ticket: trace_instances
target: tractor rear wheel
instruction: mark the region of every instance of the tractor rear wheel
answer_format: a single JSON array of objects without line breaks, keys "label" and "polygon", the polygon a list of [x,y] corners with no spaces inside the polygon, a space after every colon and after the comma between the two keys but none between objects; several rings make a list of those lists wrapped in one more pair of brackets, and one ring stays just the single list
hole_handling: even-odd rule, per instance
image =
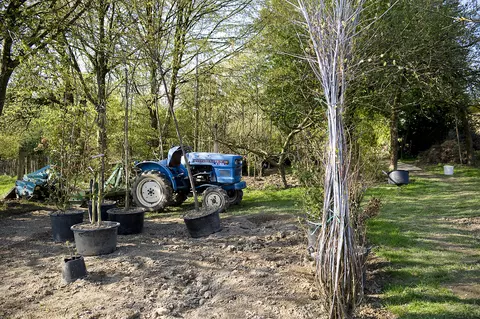
[{"label": "tractor rear wheel", "polygon": [[209,209],[214,210],[219,210],[222,212],[229,207],[229,198],[227,192],[223,188],[215,186],[211,186],[206,189],[203,194],[203,201],[202,206]]},{"label": "tractor rear wheel", "polygon": [[228,193],[229,199],[228,197],[229,205],[237,205],[242,201],[243,197],[243,190],[230,190],[226,192]]},{"label": "tractor rear wheel", "polygon": [[171,202],[173,190],[168,180],[157,171],[151,170],[144,172],[136,178],[131,189],[132,196],[134,201],[138,207],[142,207],[149,211],[163,211],[166,206]]}]

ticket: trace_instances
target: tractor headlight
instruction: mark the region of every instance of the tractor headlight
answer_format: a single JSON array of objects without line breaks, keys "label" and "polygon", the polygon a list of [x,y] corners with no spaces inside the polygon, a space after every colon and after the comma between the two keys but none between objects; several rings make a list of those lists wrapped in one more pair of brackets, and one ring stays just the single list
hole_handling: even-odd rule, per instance
[{"label": "tractor headlight", "polygon": [[235,161],[235,165],[242,165],[242,162],[244,162],[240,159],[236,159]]}]

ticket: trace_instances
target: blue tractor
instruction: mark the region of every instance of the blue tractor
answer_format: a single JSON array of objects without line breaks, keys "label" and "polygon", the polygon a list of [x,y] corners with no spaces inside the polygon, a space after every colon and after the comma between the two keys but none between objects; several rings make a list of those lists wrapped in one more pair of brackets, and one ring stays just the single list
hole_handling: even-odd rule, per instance
[{"label": "blue tractor", "polygon": [[35,199],[44,199],[48,197],[50,190],[48,184],[51,174],[52,168],[48,165],[40,169],[31,173],[24,175],[22,180],[16,180],[14,189],[10,193],[5,196],[5,198],[14,198],[16,194],[16,198]]},{"label": "blue tractor", "polygon": [[238,155],[196,152],[189,152],[186,157],[191,167],[194,182],[193,186],[191,185],[180,146],[176,146],[169,150],[167,159],[159,161],[144,161],[136,164],[137,175],[131,189],[133,199],[137,206],[153,211],[161,211],[168,206],[180,206],[186,199],[194,187],[198,193],[203,193],[203,206],[214,208],[225,207],[240,203],[246,183],[241,181],[242,165],[242,156]]}]

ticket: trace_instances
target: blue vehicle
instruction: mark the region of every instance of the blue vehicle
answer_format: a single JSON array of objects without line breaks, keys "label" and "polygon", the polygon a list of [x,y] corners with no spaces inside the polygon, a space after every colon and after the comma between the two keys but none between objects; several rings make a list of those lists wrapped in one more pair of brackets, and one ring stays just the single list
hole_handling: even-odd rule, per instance
[{"label": "blue vehicle", "polygon": [[[50,177],[51,173],[51,169],[50,164],[40,169],[31,173],[24,175],[22,180],[17,180],[15,183],[15,194],[17,198],[34,199],[44,199],[48,196],[49,192],[48,181]],[[8,194],[5,198],[9,198]]]},{"label": "blue vehicle", "polygon": [[[138,173],[131,189],[133,199],[137,206],[153,211],[161,211],[168,206],[179,206],[186,200],[192,189],[184,161],[180,147],[176,146],[169,150],[167,159],[159,161],[145,161],[137,163],[135,167]],[[247,187],[245,182],[241,181],[242,165],[242,156],[238,155],[211,153],[191,152],[186,154],[192,171],[195,189],[199,193],[203,193],[203,205],[209,207],[216,208],[240,203],[243,197],[243,189]]]}]

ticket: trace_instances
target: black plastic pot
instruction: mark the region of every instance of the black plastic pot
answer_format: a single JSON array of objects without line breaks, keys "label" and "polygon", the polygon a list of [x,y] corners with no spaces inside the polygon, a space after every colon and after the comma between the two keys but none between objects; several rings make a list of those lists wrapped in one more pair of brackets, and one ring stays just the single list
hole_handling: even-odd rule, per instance
[{"label": "black plastic pot", "polygon": [[213,233],[220,231],[221,229],[219,210],[213,210],[189,211],[183,216],[186,226],[191,237],[195,238],[207,236]]},{"label": "black plastic pot", "polygon": [[78,279],[86,276],[87,272],[83,256],[72,256],[64,259],[62,270],[62,277],[65,282],[69,283],[73,282]]},{"label": "black plastic pot", "polygon": [[391,171],[387,174],[388,178],[388,183],[390,184],[394,184],[398,186],[409,184],[409,171],[403,170],[393,170],[395,171]]},{"label": "black plastic pot", "polygon": [[103,221],[100,226],[94,225],[87,223],[78,224],[71,227],[73,232],[77,251],[80,254],[86,256],[93,256],[107,254],[111,253],[116,250],[117,240],[117,231],[120,224],[119,222]]},{"label": "black plastic pot", "polygon": [[[108,221],[108,215],[107,211],[113,208],[117,207],[117,205],[116,201],[105,200],[101,205],[101,217],[102,221]],[[91,220],[92,208],[92,203],[90,200],[88,203],[88,213]]]},{"label": "black plastic pot", "polygon": [[137,234],[142,232],[144,223],[145,208],[132,208],[125,210],[122,208],[113,208],[108,211],[109,219],[111,221],[115,221],[120,223],[118,230],[118,234],[120,235]]},{"label": "black plastic pot", "polygon": [[50,214],[53,240],[57,242],[73,241],[74,235],[71,229],[72,226],[83,222],[84,212],[79,210],[68,210],[64,212],[57,211]]}]

